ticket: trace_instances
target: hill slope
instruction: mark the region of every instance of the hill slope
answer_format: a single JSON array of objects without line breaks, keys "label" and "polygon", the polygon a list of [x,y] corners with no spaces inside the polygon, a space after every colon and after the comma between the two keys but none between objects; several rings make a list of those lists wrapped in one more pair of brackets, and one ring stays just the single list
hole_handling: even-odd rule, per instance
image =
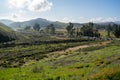
[{"label": "hill slope", "polygon": [[16,36],[14,31],[2,23],[0,23],[0,42],[4,42],[16,39]]},{"label": "hill slope", "polygon": [[[91,44],[78,42],[80,43],[79,46],[83,46],[79,49],[74,51],[74,50],[69,51],[67,50],[64,51],[64,54],[57,53],[52,54],[46,51],[51,51],[50,48],[53,49],[63,47],[63,46],[60,46],[64,44],[64,45],[64,47],[66,43],[58,44],[38,45],[26,46],[22,47],[15,47],[4,49],[1,48],[0,51],[1,57],[0,55],[1,62],[3,67],[9,67],[11,66],[13,68],[3,68],[1,67],[0,72],[0,80],[7,80],[11,79],[22,80],[119,80],[120,78],[120,51],[119,46],[120,48],[120,43],[117,39],[115,42],[115,40],[111,42],[113,43],[105,44],[107,42],[88,42]],[[70,42],[69,45],[67,42],[67,46],[70,45],[77,44],[75,43]],[[86,44],[87,45],[89,46],[85,48],[86,47],[83,48]],[[21,64],[24,64],[22,67]],[[91,46],[94,45],[96,46]],[[45,53],[42,52],[44,52],[45,50]],[[32,55],[31,57],[29,56]],[[18,64],[18,68],[17,66]]]},{"label": "hill slope", "polygon": [[[56,27],[54,28],[60,29],[67,28],[65,27],[69,24],[67,23],[65,23],[57,21],[50,21],[45,19],[39,18],[35,19],[33,19],[28,21],[20,22],[15,22],[11,24],[10,23],[10,27],[12,27],[14,29],[25,28],[27,26],[32,26],[36,24],[34,23],[38,23],[42,29],[43,28],[44,28],[50,24],[52,24]],[[74,23],[74,26],[77,27],[81,27],[81,24],[79,23]]]},{"label": "hill slope", "polygon": [[1,19],[0,22],[8,26],[14,22],[14,21],[6,19]]}]

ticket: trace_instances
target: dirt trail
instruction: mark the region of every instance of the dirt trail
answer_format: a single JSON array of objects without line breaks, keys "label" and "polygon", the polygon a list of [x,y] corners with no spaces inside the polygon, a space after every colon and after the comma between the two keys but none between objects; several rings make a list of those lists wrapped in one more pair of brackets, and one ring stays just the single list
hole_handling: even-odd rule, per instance
[{"label": "dirt trail", "polygon": [[105,41],[107,42],[102,42],[98,43],[94,44],[96,43],[83,45],[73,47],[71,48],[65,49],[67,50],[56,51],[49,54],[47,55],[53,55],[57,53],[58,54],[65,54],[67,52],[72,51],[70,52],[75,51],[76,51],[76,50],[90,47],[95,46],[103,46],[108,44],[112,42],[110,41]]}]

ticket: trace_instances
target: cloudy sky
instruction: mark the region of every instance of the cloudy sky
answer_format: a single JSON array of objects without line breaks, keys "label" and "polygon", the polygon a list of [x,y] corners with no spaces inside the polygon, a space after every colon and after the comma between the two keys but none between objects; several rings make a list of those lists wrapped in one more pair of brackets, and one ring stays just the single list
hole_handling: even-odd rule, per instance
[{"label": "cloudy sky", "polygon": [[120,0],[0,0],[0,19],[8,19],[16,21],[24,21],[37,18],[43,18],[54,21],[71,22],[78,22],[82,23],[91,21],[96,22],[113,21],[120,21]]}]

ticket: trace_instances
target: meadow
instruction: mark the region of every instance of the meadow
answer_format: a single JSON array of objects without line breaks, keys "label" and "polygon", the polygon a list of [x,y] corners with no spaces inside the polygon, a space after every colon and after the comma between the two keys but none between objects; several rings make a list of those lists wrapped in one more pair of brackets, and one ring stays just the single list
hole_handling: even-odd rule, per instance
[{"label": "meadow", "polygon": [[[73,51],[65,52],[64,54],[60,54],[58,55],[57,53],[51,56],[49,56],[36,60],[36,58],[39,58],[39,55],[36,56],[35,59],[28,59],[32,57],[24,57],[23,62],[24,60],[24,64],[17,66],[14,65],[17,64],[17,61],[11,64],[11,66],[6,66],[9,68],[1,67],[0,70],[0,80],[119,80],[120,78],[120,48],[119,50],[120,44],[119,46],[120,42],[119,40],[114,40],[114,41],[101,47],[102,46],[98,46],[88,47],[83,49],[79,49],[75,51]],[[21,47],[17,47],[5,49],[1,49],[0,51],[5,53],[10,52],[14,53],[15,51],[20,52],[19,55],[22,51],[25,54],[25,51],[30,54],[31,52],[35,54],[35,53],[39,53],[43,51],[45,55],[46,54],[53,51],[52,50],[51,48],[53,48],[57,51],[58,50],[63,50],[66,44],[64,43],[60,44],[55,44],[50,45],[50,44],[45,47],[44,45],[31,46],[23,48]],[[76,43],[67,43],[67,48],[69,47],[73,47],[75,46],[89,44],[86,42],[80,42]],[[96,43],[102,44],[102,42],[97,42],[93,44],[97,44]],[[93,43],[92,41],[88,43],[90,44]],[[16,59],[18,59],[15,55],[12,57],[16,57]],[[4,59],[8,59],[9,57],[8,55],[8,58],[4,58]],[[26,53],[26,55],[23,56],[28,56]],[[39,52],[36,51],[41,51]],[[1,52],[0,54],[2,54]],[[7,63],[6,65],[8,65]]]}]

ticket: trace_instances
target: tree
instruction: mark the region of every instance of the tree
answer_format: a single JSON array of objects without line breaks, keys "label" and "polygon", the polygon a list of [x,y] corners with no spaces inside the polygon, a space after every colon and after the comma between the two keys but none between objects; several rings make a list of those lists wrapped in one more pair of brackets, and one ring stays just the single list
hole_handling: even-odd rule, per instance
[{"label": "tree", "polygon": [[112,25],[110,23],[107,27],[107,36],[110,37],[112,36],[110,34],[112,30]]},{"label": "tree", "polygon": [[113,34],[116,36],[114,37],[120,38],[120,25],[118,25],[114,24],[113,27]]},{"label": "tree", "polygon": [[55,28],[53,24],[51,24],[46,27],[46,32],[50,34],[55,34]]},{"label": "tree", "polygon": [[93,37],[93,23],[89,23],[85,25],[83,25],[83,27],[81,29],[82,35],[86,36]]},{"label": "tree", "polygon": [[94,33],[94,37],[100,37],[101,36],[98,30],[96,30],[98,29],[94,30],[93,35]]},{"label": "tree", "polygon": [[51,34],[55,34],[55,29],[54,25],[52,25],[51,30]]},{"label": "tree", "polygon": [[36,31],[40,31],[40,26],[37,22],[33,27],[34,30]]},{"label": "tree", "polygon": [[84,36],[88,36],[88,38],[91,37],[100,37],[100,34],[97,29],[94,29],[93,25],[94,27],[94,24],[90,22],[91,23],[89,23],[85,25],[83,25],[83,27],[81,29],[81,34]]},{"label": "tree", "polygon": [[73,23],[69,23],[69,24],[66,28],[67,32],[69,37],[72,37],[75,30],[74,27]]},{"label": "tree", "polygon": [[80,37],[81,35],[80,28],[76,28],[76,37]]}]

